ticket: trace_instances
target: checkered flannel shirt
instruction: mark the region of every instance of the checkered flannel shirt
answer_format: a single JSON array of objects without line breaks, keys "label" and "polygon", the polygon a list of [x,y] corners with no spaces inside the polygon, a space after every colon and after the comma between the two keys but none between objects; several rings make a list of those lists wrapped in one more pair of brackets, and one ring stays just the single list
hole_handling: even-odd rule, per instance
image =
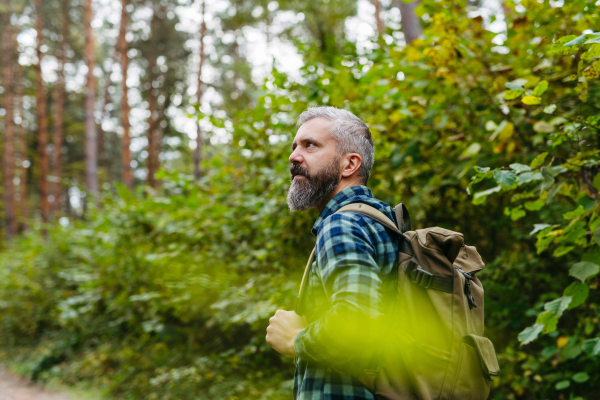
[{"label": "checkered flannel shirt", "polygon": [[363,203],[378,209],[395,222],[394,210],[387,204],[374,198],[370,190],[364,186],[353,186],[338,193],[324,208],[313,227],[312,233],[317,236],[316,256],[310,270],[304,307],[309,325],[295,337],[294,347],[297,354],[293,393],[294,400],[373,400],[373,396],[360,381],[338,370],[349,362],[361,368],[372,368],[377,361],[376,352],[377,335],[382,333],[381,325],[382,315],[387,311],[387,295],[392,293],[396,284],[392,272],[397,266],[398,242],[397,236],[369,217],[350,212],[334,213],[342,207],[351,203]]}]

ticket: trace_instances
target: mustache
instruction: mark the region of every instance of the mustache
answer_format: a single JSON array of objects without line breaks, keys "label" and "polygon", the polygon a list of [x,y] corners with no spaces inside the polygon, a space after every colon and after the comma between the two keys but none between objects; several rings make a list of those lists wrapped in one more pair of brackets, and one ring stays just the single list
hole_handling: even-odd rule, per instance
[{"label": "mustache", "polygon": [[291,177],[292,181],[296,175],[302,175],[306,177],[308,179],[310,179],[310,174],[308,170],[300,166],[300,164],[294,164],[290,169]]}]

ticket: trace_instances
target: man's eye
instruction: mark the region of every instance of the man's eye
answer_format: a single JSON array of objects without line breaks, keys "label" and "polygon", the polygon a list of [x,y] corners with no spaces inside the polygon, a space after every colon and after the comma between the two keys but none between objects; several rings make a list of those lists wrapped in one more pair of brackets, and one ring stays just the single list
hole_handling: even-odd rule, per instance
[{"label": "man's eye", "polygon": [[311,142],[307,142],[307,147],[315,146],[313,145],[315,144]]}]

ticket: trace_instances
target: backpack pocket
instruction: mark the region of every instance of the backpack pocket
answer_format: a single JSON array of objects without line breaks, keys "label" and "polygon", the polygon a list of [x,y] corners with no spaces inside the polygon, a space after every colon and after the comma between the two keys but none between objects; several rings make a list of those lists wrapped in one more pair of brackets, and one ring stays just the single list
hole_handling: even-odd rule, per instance
[{"label": "backpack pocket", "polygon": [[463,400],[485,400],[489,395],[492,377],[499,375],[500,370],[492,342],[486,338],[474,335],[466,335],[461,343],[460,357],[452,391],[450,399]]}]

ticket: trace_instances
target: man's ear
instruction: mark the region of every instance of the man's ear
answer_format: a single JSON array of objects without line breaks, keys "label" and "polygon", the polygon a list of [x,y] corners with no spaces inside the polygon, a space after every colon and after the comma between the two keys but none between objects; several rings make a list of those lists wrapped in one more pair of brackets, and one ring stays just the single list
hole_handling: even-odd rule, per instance
[{"label": "man's ear", "polygon": [[342,178],[349,178],[355,175],[357,171],[358,171],[362,164],[362,157],[357,153],[350,153],[343,156],[342,171]]}]

